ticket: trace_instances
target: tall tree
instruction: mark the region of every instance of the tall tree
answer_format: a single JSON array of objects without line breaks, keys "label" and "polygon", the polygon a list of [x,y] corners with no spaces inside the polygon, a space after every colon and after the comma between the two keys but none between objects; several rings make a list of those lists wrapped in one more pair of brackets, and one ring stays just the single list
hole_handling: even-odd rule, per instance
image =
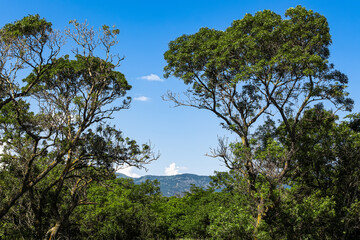
[{"label": "tall tree", "polygon": [[[2,196],[0,210],[0,220],[4,217],[20,198],[29,197],[39,236],[49,223],[43,224],[42,217],[45,213],[45,207],[49,209],[53,217],[51,221],[52,227],[46,232],[46,238],[54,239],[63,222],[67,220],[76,206],[87,203],[86,196],[86,188],[89,183],[109,177],[118,166],[128,165],[140,167],[156,158],[148,145],[139,146],[135,141],[122,136],[121,131],[107,125],[107,120],[111,118],[113,113],[129,107],[130,98],[125,96],[130,87],[123,74],[116,70],[123,59],[111,52],[112,47],[117,44],[118,29],[105,26],[98,32],[85,23],[81,24],[76,21],[69,21],[73,25],[63,33],[55,34],[48,22],[36,15],[26,17],[12,24],[5,25],[1,30],[1,83],[0,120],[0,141],[3,146],[0,175],[5,178],[0,190]],[[73,44],[73,50],[69,54],[55,58],[60,53],[61,39],[66,39]],[[21,83],[19,76],[28,74]]]},{"label": "tall tree", "polygon": [[[247,179],[249,192],[258,203],[254,215],[254,238],[256,238],[262,219],[273,204],[271,200],[287,178],[296,168],[295,154],[299,137],[299,122],[305,110],[317,102],[326,100],[334,104],[337,109],[349,110],[352,106],[352,100],[347,97],[345,90],[348,78],[328,62],[331,37],[326,17],[299,6],[285,11],[285,18],[269,10],[258,12],[254,15],[248,14],[242,19],[234,21],[225,31],[203,28],[193,35],[184,35],[169,43],[169,49],[164,55],[167,65],[165,69],[165,77],[174,76],[183,80],[185,84],[191,85],[185,95],[185,99],[179,98],[176,94],[169,92],[165,98],[174,102],[178,106],[188,106],[211,111],[222,120],[223,126],[239,136],[241,143],[234,144],[230,147],[222,143],[220,149],[213,154],[222,158],[228,167],[239,172]],[[283,145],[270,141],[265,148],[260,148],[251,138],[251,127],[266,115],[281,120],[290,139]]]}]

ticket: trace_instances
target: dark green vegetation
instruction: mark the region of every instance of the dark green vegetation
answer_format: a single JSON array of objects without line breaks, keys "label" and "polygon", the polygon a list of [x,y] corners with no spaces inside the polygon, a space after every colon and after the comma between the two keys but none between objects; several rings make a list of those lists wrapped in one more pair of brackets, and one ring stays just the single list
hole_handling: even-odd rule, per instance
[{"label": "dark green vegetation", "polygon": [[[352,110],[353,101],[347,97],[346,86],[349,79],[329,62],[331,38],[326,17],[299,6],[286,10],[285,18],[267,9],[254,15],[248,14],[242,19],[234,21],[225,31],[203,28],[194,34],[181,36],[169,43],[169,50],[164,54],[166,62],[165,77],[175,76],[189,86],[184,98],[170,92],[165,98],[173,102],[178,106],[187,106],[210,111],[222,120],[224,128],[237,135],[241,141],[228,144],[224,139],[220,140],[219,148],[213,151],[213,155],[222,159],[234,177],[234,186],[244,198],[238,202],[238,207],[244,210],[244,214],[238,221],[245,229],[241,238],[265,239],[269,238],[306,239],[338,239],[356,237],[359,225],[358,204],[359,178],[358,165],[359,153],[358,130],[353,126],[358,124],[358,120],[349,123],[337,124],[334,112],[325,110],[323,106],[324,102],[337,110]],[[356,211],[356,221],[349,224],[345,218]],[[297,209],[285,210],[284,205],[291,203]],[[331,232],[321,231],[329,225]],[[287,222],[278,222],[284,215]],[[351,190],[345,190],[345,186],[351,186]],[[357,120],[359,115],[352,115]],[[284,186],[291,186],[290,190]]]},{"label": "dark green vegetation", "polygon": [[[112,177],[114,173],[114,167],[125,164],[141,167],[155,158],[147,145],[140,146],[133,140],[123,137],[120,130],[108,125],[107,121],[113,113],[129,107],[130,99],[124,96],[131,87],[127,82],[123,74],[115,70],[122,59],[111,54],[111,49],[117,42],[116,37],[120,30],[103,26],[99,33],[88,27],[75,21],[69,22],[72,26],[63,33],[53,30],[50,23],[36,15],[30,15],[14,23],[8,24],[0,29],[0,135],[1,153],[0,166],[0,237],[11,239],[29,238],[38,239],[55,239],[60,229],[68,222],[70,217],[78,206],[91,204],[87,198],[88,185],[100,183]],[[72,43],[73,50],[65,55],[61,55],[65,42]],[[26,76],[20,81],[18,76]]]},{"label": "dark green vegetation", "polygon": [[[147,181],[137,185],[130,179],[116,179],[114,169],[117,165],[128,164],[140,167],[154,158],[148,146],[138,146],[135,141],[123,137],[118,129],[105,125],[112,113],[128,107],[129,99],[125,98],[120,105],[113,102],[124,97],[130,87],[122,74],[114,70],[121,59],[116,60],[109,49],[116,43],[117,30],[105,26],[97,39],[93,30],[73,21],[73,28],[62,34],[52,31],[51,24],[36,16],[29,16],[15,23],[4,26],[0,32],[1,73],[0,130],[2,147],[0,177],[0,239],[173,239],[182,238],[205,239],[356,239],[360,234],[360,114],[353,114],[340,121],[334,111],[325,109],[323,103],[337,110],[351,110],[353,103],[345,91],[348,78],[328,62],[331,40],[328,24],[324,16],[299,6],[287,10],[284,18],[268,10],[245,16],[223,31],[204,28],[191,35],[184,35],[171,42],[165,56],[167,63],[165,68],[166,76],[176,76],[190,86],[184,101],[169,93],[167,98],[177,104],[211,111],[222,120],[224,127],[239,136],[240,142],[227,143],[223,138],[213,155],[223,160],[229,170],[212,177],[212,187],[207,189],[193,187],[182,198],[161,196],[158,182]],[[59,56],[64,37],[72,39],[77,47],[70,55]],[[27,75],[21,84],[17,78],[24,70]],[[94,49],[100,45],[106,50],[103,54]]]},{"label": "dark green vegetation", "polygon": [[[189,192],[192,185],[198,187],[205,188],[209,187],[210,182],[211,178],[208,176],[200,176],[192,174],[178,174],[180,175],[168,176],[156,176],[148,175],[133,179],[135,184],[140,184],[147,181],[147,180],[151,181],[155,181],[155,180],[159,181],[159,185],[162,195],[167,197],[176,196],[183,196],[185,192]],[[126,177],[126,175],[116,173],[117,177]]]}]

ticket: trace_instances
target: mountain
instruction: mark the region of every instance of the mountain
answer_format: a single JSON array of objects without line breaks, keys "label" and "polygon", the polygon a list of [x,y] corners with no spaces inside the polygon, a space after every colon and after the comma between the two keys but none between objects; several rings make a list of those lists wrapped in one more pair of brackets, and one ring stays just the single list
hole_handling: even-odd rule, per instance
[{"label": "mountain", "polygon": [[[211,180],[209,176],[201,176],[193,174],[178,174],[180,175],[166,176],[157,176],[149,175],[143,176],[139,178],[133,178],[135,184],[139,184],[148,180],[152,181],[156,179],[160,182],[160,190],[164,196],[168,197],[178,195],[183,195],[184,193],[189,191],[192,184],[198,187],[202,187],[206,188],[209,184],[210,180]],[[131,178],[121,173],[116,173],[117,177],[124,178]]]}]

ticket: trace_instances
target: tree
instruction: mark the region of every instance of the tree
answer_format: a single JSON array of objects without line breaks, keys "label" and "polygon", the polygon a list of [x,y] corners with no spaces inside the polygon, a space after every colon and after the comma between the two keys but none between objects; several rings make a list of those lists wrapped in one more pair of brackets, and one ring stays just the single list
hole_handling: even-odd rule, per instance
[{"label": "tree", "polygon": [[[359,172],[359,134],[351,128],[356,120],[338,122],[338,117],[333,112],[324,110],[323,106],[319,105],[306,111],[299,123],[297,149],[294,159],[297,168],[292,172],[286,187],[277,201],[276,206],[270,209],[264,219],[269,227],[268,231],[273,239],[300,239],[304,238],[319,239],[351,239],[358,235],[359,220],[355,217],[359,212],[358,202],[359,198],[359,186],[358,182]],[[284,124],[280,124],[270,135],[283,143],[289,140],[290,136],[286,133]]]},{"label": "tree", "polygon": [[159,239],[158,234],[156,214],[152,205],[162,201],[159,185],[157,181],[151,182],[150,180],[140,184],[134,184],[133,179],[123,179],[119,178],[107,181],[105,185],[94,185],[89,188],[89,199],[98,204],[87,207],[83,206],[77,209],[71,220],[69,229],[74,228],[75,235],[68,234],[69,237],[81,239]]},{"label": "tree", "polygon": [[[242,19],[234,21],[230,27],[224,31],[203,28],[193,35],[184,35],[169,43],[169,49],[164,55],[167,65],[165,69],[165,77],[175,76],[191,86],[185,94],[186,98],[182,99],[170,91],[164,99],[175,102],[176,106],[189,106],[210,111],[220,118],[224,127],[237,134],[241,141],[230,146],[220,142],[220,148],[214,152],[214,156],[222,158],[226,166],[240,173],[247,180],[248,192],[258,204],[254,213],[254,238],[256,239],[262,220],[268,211],[273,207],[277,192],[297,167],[295,156],[299,139],[299,122],[307,108],[314,106],[315,102],[330,101],[337,109],[351,110],[353,101],[347,97],[345,90],[348,78],[328,62],[331,37],[326,17],[297,5],[297,7],[286,10],[284,19],[279,15],[267,9],[254,15],[248,14]],[[266,144],[260,146],[252,136],[251,128],[260,121],[261,117],[265,115],[280,119],[289,138],[282,144],[269,138]]]},{"label": "tree", "polygon": [[[263,219],[265,223],[258,231],[259,238],[282,239],[354,239],[359,233],[359,180],[359,133],[357,129],[358,114],[352,115],[350,121],[338,121],[339,117],[332,112],[324,110],[323,106],[319,105],[314,108],[305,111],[303,116],[299,121],[297,149],[294,159],[297,167],[288,178],[287,185],[283,190],[275,192],[280,195],[270,201],[275,204],[270,207]],[[242,232],[242,238],[249,238],[247,234],[252,227],[249,223],[249,212],[256,210],[256,205],[243,188],[247,185],[241,182],[245,180],[236,170],[228,173],[219,173],[213,179],[213,184],[228,192],[238,196],[235,204],[221,210],[212,221],[211,229],[213,234],[224,236],[223,238],[229,234],[240,233],[244,228],[248,227],[247,231]],[[290,138],[286,131],[284,124],[274,127],[273,122],[269,121],[257,129],[254,137],[259,145],[265,147],[267,142],[276,140],[278,144],[285,145]]]},{"label": "tree", "polygon": [[[117,167],[127,165],[139,167],[157,158],[148,145],[139,146],[134,140],[123,137],[121,131],[107,125],[107,120],[111,118],[113,113],[129,107],[130,98],[125,96],[130,87],[123,74],[115,70],[123,59],[111,53],[111,49],[116,43],[119,30],[104,25],[98,33],[85,23],[81,24],[76,21],[69,21],[73,25],[63,33],[54,33],[49,22],[36,15],[26,17],[12,24],[5,25],[1,30],[1,83],[0,120],[1,143],[3,147],[0,175],[5,179],[0,191],[1,196],[0,219],[4,218],[9,211],[22,198],[30,198],[31,219],[39,237],[43,238],[44,230],[48,227],[45,238],[54,238],[64,222],[68,221],[70,215],[77,206],[89,203],[86,197],[86,188],[90,183],[111,177]],[[74,47],[71,54],[58,57],[62,41],[66,38],[72,42]],[[17,75],[28,74],[23,80],[22,85]],[[45,224],[43,217],[47,215],[53,218]]]},{"label": "tree", "polygon": [[[47,67],[52,66],[54,60],[59,54],[61,47],[65,43],[59,32],[52,30],[52,24],[44,19],[40,19],[40,15],[29,15],[21,20],[11,24],[7,24],[1,29],[0,34],[0,95],[1,99],[0,104],[0,109],[12,101],[26,96],[29,92],[39,81],[39,79],[46,70],[47,72]],[[34,71],[35,77],[31,82],[21,88],[18,76],[25,68],[29,68]]]}]

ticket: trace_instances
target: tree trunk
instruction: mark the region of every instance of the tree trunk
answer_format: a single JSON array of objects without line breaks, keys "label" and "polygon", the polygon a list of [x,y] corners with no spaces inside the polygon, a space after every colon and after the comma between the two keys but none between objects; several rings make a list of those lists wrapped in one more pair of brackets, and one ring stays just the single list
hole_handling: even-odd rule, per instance
[{"label": "tree trunk", "polygon": [[45,236],[44,240],[55,240],[60,227],[61,227],[61,222],[59,221],[57,221],[55,225],[55,226],[48,230]]},{"label": "tree trunk", "polygon": [[263,218],[266,215],[267,209],[265,209],[265,206],[263,197],[261,197],[260,201],[257,207],[257,216],[254,230],[253,235],[254,233],[254,240],[257,240],[258,230],[258,229]]}]

